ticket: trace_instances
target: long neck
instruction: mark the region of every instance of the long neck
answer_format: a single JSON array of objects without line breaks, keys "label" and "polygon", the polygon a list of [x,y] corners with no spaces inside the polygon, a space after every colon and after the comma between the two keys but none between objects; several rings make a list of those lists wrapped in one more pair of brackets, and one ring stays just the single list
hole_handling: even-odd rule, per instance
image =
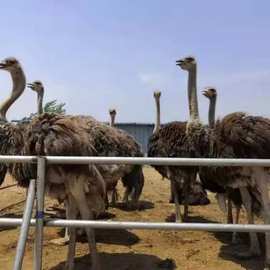
[{"label": "long neck", "polygon": [[160,128],[160,99],[157,97],[155,97],[156,109],[156,119],[155,126],[153,132],[154,133],[158,132]]},{"label": "long neck", "polygon": [[111,115],[111,120],[110,125],[112,128],[115,124],[115,114],[111,114],[110,117]]},{"label": "long neck", "polygon": [[197,76],[196,66],[194,66],[188,73],[188,95],[189,107],[190,121],[199,120],[198,102],[197,95],[197,87],[196,74]]},{"label": "long neck", "polygon": [[10,95],[0,106],[0,119],[6,121],[6,114],[8,110],[15,101],[20,97],[23,92],[25,88],[26,82],[25,76],[23,70],[20,68],[15,71],[16,72],[11,72],[11,75],[13,84],[12,91]]},{"label": "long neck", "polygon": [[215,122],[215,118],[216,102],[216,97],[211,97],[213,98],[210,98],[209,108],[208,117],[208,123],[210,128],[214,128]]},{"label": "long neck", "polygon": [[44,91],[42,88],[42,91],[38,92],[37,101],[37,111],[38,115],[41,115],[43,112],[43,103]]}]

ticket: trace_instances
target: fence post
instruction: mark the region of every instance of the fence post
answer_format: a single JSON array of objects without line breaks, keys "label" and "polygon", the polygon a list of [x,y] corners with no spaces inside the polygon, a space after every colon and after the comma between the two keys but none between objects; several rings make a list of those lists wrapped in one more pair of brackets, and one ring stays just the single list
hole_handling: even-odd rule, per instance
[{"label": "fence post", "polygon": [[22,221],[22,225],[20,229],[20,234],[17,246],[15,259],[14,262],[13,270],[21,270],[24,256],[27,237],[29,230],[31,218],[33,207],[35,196],[35,185],[36,180],[32,179],[29,186],[28,191],[26,203]]},{"label": "fence post", "polygon": [[36,195],[37,193],[36,202],[36,225],[35,238],[34,259],[34,269],[37,270],[42,270],[42,257],[43,241],[43,237],[44,215],[44,199],[45,181],[45,177],[46,171],[45,173],[46,165],[46,159],[43,157],[38,157],[37,162],[37,174]]}]

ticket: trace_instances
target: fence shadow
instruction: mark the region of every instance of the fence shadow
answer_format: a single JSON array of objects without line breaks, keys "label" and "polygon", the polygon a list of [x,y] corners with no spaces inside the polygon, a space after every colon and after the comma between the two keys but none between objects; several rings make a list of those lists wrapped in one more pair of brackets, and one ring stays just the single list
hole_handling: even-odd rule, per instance
[{"label": "fence shadow", "polygon": [[[127,230],[123,229],[96,229],[95,232],[95,236],[96,240],[98,243],[111,244],[118,245],[131,246],[138,243],[140,239],[137,235]],[[83,229],[82,234],[77,235],[77,241],[79,242],[86,243],[87,239],[85,231]],[[64,236],[64,228],[57,233],[62,237]]]},{"label": "fence shadow", "polygon": [[[160,269],[167,270],[177,269],[172,260],[168,259],[167,260],[163,260],[156,256],[152,255],[145,254],[123,253],[100,253],[99,255],[102,269],[111,270],[156,270]],[[91,260],[89,254],[81,257],[77,257],[75,260],[75,265],[74,270],[83,270],[88,269],[91,264]],[[62,262],[50,269],[48,270],[64,270],[65,262]]]},{"label": "fence shadow", "polygon": [[153,209],[155,206],[153,202],[148,201],[144,200],[140,200],[137,207],[128,206],[124,203],[122,202],[118,202],[115,207],[121,210],[129,212],[132,211],[136,210],[138,211],[142,211],[150,209]]},{"label": "fence shadow", "polygon": [[245,269],[252,270],[263,270],[264,268],[264,256],[265,250],[264,239],[264,235],[265,234],[261,233],[258,234],[262,251],[262,255],[258,257],[254,257],[249,259],[240,259],[237,257],[237,253],[247,251],[249,247],[249,234],[247,233],[239,233],[240,243],[234,246],[231,242],[231,236],[230,238],[222,236],[221,237],[222,232],[221,234],[220,232],[218,237],[223,239],[223,245],[220,250],[219,255],[223,260],[233,261],[234,262],[240,265]]}]

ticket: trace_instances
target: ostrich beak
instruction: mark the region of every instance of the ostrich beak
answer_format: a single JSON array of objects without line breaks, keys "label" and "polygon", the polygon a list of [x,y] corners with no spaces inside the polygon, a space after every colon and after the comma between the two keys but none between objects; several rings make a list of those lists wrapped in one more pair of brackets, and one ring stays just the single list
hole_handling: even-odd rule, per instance
[{"label": "ostrich beak", "polygon": [[0,62],[0,69],[4,69],[6,66],[7,65],[3,62]]},{"label": "ostrich beak", "polygon": [[205,90],[203,92],[202,90],[202,94],[206,97],[209,97],[208,92],[209,91]]},{"label": "ostrich beak", "polygon": [[177,66],[181,66],[184,62],[183,60],[177,60],[176,63]]},{"label": "ostrich beak", "polygon": [[27,87],[32,89],[34,86],[32,83],[27,83]]}]

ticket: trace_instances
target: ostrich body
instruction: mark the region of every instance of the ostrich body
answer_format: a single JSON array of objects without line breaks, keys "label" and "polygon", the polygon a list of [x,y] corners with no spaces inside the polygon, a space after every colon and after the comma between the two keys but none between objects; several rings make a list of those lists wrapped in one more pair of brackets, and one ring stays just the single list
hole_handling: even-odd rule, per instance
[{"label": "ostrich body", "polygon": [[[136,165],[132,171],[127,173],[121,178],[124,188],[125,186],[125,191],[123,199],[123,201],[128,207],[129,200],[129,196],[131,196],[131,202],[134,207],[137,206],[138,201],[140,196],[141,195],[144,184],[144,177],[142,167],[141,165]],[[115,179],[116,181],[112,182],[111,183],[107,190],[109,191],[112,190],[112,205],[115,206],[117,198],[117,190],[116,190],[117,180]],[[110,125],[111,127],[115,127],[115,123],[116,111],[115,109],[111,109],[109,110],[110,118],[111,118]],[[143,154],[140,149],[139,145],[135,140],[134,138],[128,135],[129,137],[133,139],[136,144],[138,152],[138,156],[143,156]],[[119,129],[117,129],[119,132],[127,134],[126,132]]]},{"label": "ostrich body", "polygon": [[[199,172],[200,178],[203,188],[211,192],[216,194],[220,208],[224,211],[228,210],[227,211],[227,223],[233,223],[238,224],[239,220],[239,216],[241,208],[241,204],[242,204],[240,192],[238,189],[227,188],[220,184],[216,174],[215,176],[215,171],[211,168],[206,167],[202,167]],[[217,93],[216,89],[209,87],[204,90],[203,93],[204,96],[209,99],[208,123],[210,130],[210,136],[213,136],[213,131],[215,127],[215,115],[216,107]],[[232,207],[232,200],[236,208],[235,220],[233,220]],[[232,243],[237,243],[237,234],[235,231],[233,234]],[[228,198],[227,206],[226,203],[226,198]]]},{"label": "ostrich body", "polygon": [[[112,191],[111,198],[111,205],[114,206],[116,205],[116,201],[118,200],[118,195],[116,186],[117,184],[117,182],[111,183],[111,186],[109,186],[107,184],[107,192],[108,194],[108,191]],[[115,125],[116,110],[115,109],[111,109],[109,110],[110,118],[110,126],[112,127],[116,126]],[[109,203],[108,196],[107,194],[107,199],[109,205]]]},{"label": "ostrich body", "polygon": [[[69,156],[134,156],[138,155],[137,146],[133,139],[126,134],[97,121],[93,117],[79,116],[69,116],[44,113],[35,117],[26,125],[14,125],[7,123],[0,125],[1,155],[28,155]],[[105,210],[105,205],[106,183],[104,179],[113,178],[113,177],[118,179],[134,169],[134,165],[99,165],[98,167],[93,165],[61,165],[57,166],[48,166],[46,172],[46,181],[45,185],[46,191],[49,195],[59,200],[68,200],[68,219],[76,219],[79,215],[83,219],[93,219],[94,216]],[[25,77],[22,69],[18,61],[13,58],[9,58],[0,63],[0,68],[9,71],[13,80],[13,88],[11,96],[4,102],[0,108],[0,115],[2,120],[6,122],[6,113],[9,108],[22,93],[25,87]],[[13,177],[16,179],[19,185],[28,187],[30,179],[36,178],[36,165],[30,164],[11,164],[8,168]],[[93,229],[86,229],[92,260],[92,269],[96,270],[100,269],[99,261],[97,255],[94,233]],[[69,270],[73,269],[74,263],[76,236],[76,229],[71,229],[67,264]]]},{"label": "ostrich body", "polygon": [[44,91],[44,87],[41,81],[37,80],[31,83],[28,83],[27,86],[32,90],[37,93],[37,114],[40,115],[43,113],[43,105]]},{"label": "ostrich body", "polygon": [[[190,155],[189,149],[187,149],[185,145],[187,141],[187,133],[186,135],[187,122],[177,122],[177,121],[166,124],[160,127],[160,104],[159,100],[160,96],[160,92],[155,92],[154,95],[157,110],[155,127],[152,135],[149,140],[148,147],[148,156],[153,157],[186,157]],[[188,204],[200,205],[209,203],[206,193],[201,187],[200,184],[195,181],[196,177],[196,169],[170,166],[153,166],[163,176],[171,180],[171,190],[172,196],[176,205],[176,220],[179,221],[181,216],[179,207],[179,203],[182,201],[184,205],[184,218],[187,218]],[[192,180],[189,179],[192,173]]]},{"label": "ostrich body", "polygon": [[[241,112],[237,112],[228,115],[221,120],[217,121],[213,132],[213,136],[210,136],[208,131],[208,147],[208,157],[217,158],[256,158],[263,159],[270,158],[270,120],[259,116],[251,116]],[[254,202],[258,202],[261,206],[261,211],[263,215],[265,224],[270,224],[270,201],[268,191],[269,168],[251,167],[218,167],[213,169],[220,185],[234,189],[239,189],[243,204],[247,212],[248,222],[254,224]],[[250,233],[250,250],[246,255],[251,256],[258,255],[261,251],[256,233]],[[189,84],[189,87],[192,91],[189,96],[191,101],[190,110],[193,114],[195,120],[198,113],[195,99],[197,99],[196,88],[194,84]],[[183,70],[194,70],[195,58],[186,58],[177,62]],[[269,269],[270,261],[270,234],[266,233],[265,239],[266,243],[266,269]],[[192,124],[190,129],[194,132],[194,124]],[[195,121],[195,127],[198,125]],[[191,73],[189,78],[192,79]]]}]

